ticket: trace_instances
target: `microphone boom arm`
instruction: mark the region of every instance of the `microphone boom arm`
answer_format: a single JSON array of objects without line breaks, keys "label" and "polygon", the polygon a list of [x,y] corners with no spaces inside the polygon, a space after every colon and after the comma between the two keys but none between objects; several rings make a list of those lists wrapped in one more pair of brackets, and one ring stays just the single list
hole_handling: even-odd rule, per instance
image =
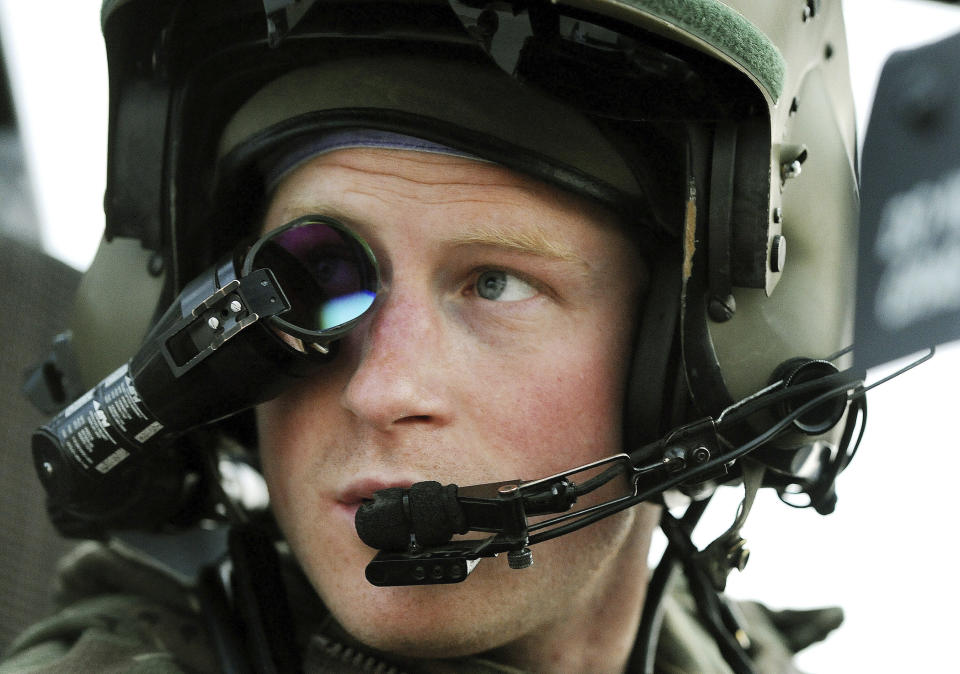
[{"label": "microphone boom arm", "polygon": [[[741,423],[744,418],[763,405],[750,398],[727,409],[716,420],[710,416],[678,428],[661,439],[627,454],[618,454],[551,476],[527,482],[518,480],[461,487],[450,485],[465,517],[467,529],[495,534],[481,540],[452,540],[452,530],[445,543],[422,548],[411,532],[407,550],[390,549],[370,538],[368,501],[357,510],[357,530],[364,542],[381,550],[366,568],[366,577],[373,585],[386,586],[462,582],[482,558],[507,552],[511,568],[526,568],[533,564],[530,546],[576,530],[684,484],[696,484],[726,475],[735,461],[773,439],[798,418],[832,399],[842,398],[845,403],[864,394],[863,381],[848,371],[794,387],[793,396],[803,396],[802,403],[765,431],[734,447],[722,437],[721,430]],[[628,493],[570,512],[577,498],[596,489],[623,474],[632,486]],[[577,486],[569,477],[610,464],[608,468]],[[557,516],[531,524],[527,517],[552,514]],[[777,401],[785,394],[782,389],[764,396]],[[638,465],[644,456],[661,458],[645,465]],[[409,526],[409,510],[403,514]]]},{"label": "microphone boom arm", "polygon": [[[441,545],[421,548],[411,533],[409,548],[404,551],[381,550],[366,567],[365,574],[368,581],[379,586],[418,585],[462,582],[483,557],[494,557],[506,551],[511,568],[526,568],[532,565],[532,554],[528,546],[552,537],[550,528],[572,520],[575,528],[578,520],[589,515],[602,517],[634,504],[639,493],[640,476],[677,465],[682,453],[678,451],[669,458],[641,467],[636,466],[630,455],[623,453],[604,458],[554,475],[527,482],[516,480],[467,486],[457,489],[456,498],[462,509],[470,530],[495,534],[483,539],[449,541]],[[626,476],[630,486],[628,493],[569,513],[578,497],[595,490],[619,476]],[[705,428],[716,439],[715,426],[699,422],[694,425],[698,432],[684,436],[701,448],[705,441],[701,436]],[[578,486],[569,477],[610,465],[607,469]],[[551,514],[558,516],[531,524],[527,517]],[[357,513],[358,528],[362,528],[364,505]],[[534,531],[542,532],[531,537]]]}]

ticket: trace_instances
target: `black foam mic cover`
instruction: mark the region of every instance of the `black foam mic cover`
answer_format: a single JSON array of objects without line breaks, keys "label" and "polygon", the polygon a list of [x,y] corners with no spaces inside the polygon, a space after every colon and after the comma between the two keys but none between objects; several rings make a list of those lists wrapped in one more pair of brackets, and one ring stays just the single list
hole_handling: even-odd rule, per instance
[{"label": "black foam mic cover", "polygon": [[396,551],[406,550],[409,546],[412,533],[419,546],[430,547],[448,542],[454,533],[464,533],[469,529],[465,515],[457,499],[457,485],[443,486],[434,480],[414,484],[408,489],[396,487],[377,491],[372,500],[362,503],[355,516],[355,526],[360,539],[367,545],[379,550]]},{"label": "black foam mic cover", "polygon": [[455,533],[465,533],[468,529],[466,517],[457,498],[458,486],[453,484],[442,486],[439,482],[428,481],[414,484],[410,487],[409,499],[412,528],[418,544],[422,546],[435,546],[448,542]]},{"label": "black foam mic cover", "polygon": [[407,490],[401,487],[392,487],[375,492],[372,500],[364,501],[357,510],[355,517],[355,527],[359,537],[366,545],[379,550],[404,550],[408,547],[410,536],[410,526],[404,501]]}]

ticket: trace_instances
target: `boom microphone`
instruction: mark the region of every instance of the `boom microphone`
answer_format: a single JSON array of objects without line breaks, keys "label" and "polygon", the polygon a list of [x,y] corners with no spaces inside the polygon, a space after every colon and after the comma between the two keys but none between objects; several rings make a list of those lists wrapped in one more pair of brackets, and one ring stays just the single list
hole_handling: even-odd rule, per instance
[{"label": "boom microphone", "polygon": [[[627,453],[615,455],[550,476],[527,482],[519,480],[464,486],[419,482],[407,489],[398,487],[378,491],[358,508],[355,518],[356,531],[363,542],[379,551],[364,571],[369,582],[380,587],[462,582],[481,559],[506,553],[511,568],[527,568],[533,564],[530,547],[574,531],[675,488],[695,487],[704,483],[720,484],[736,477],[730,468],[738,459],[790,431],[817,435],[840,421],[836,410],[852,409],[837,451],[824,453],[818,466],[804,467],[787,476],[773,475],[769,484],[780,491],[783,479],[800,485],[819,511],[823,505],[814,498],[830,486],[857,449],[849,445],[862,409],[863,381],[856,373],[823,366],[825,361],[807,359],[789,362],[791,372],[807,367],[810,378],[785,376],[763,390],[724,409],[716,419],[708,416],[675,428],[661,438]],[[629,489],[571,511],[578,499],[617,479],[625,479]],[[774,411],[775,423],[755,428],[750,424],[763,412]],[[452,540],[455,534],[490,532],[490,537]],[[745,439],[735,444],[722,434],[734,431]],[[593,474],[576,484],[572,476]],[[531,521],[530,516],[553,516]]]},{"label": "boom microphone", "polygon": [[468,529],[466,516],[457,498],[458,486],[453,484],[443,486],[437,481],[427,481],[414,484],[409,489],[394,487],[376,492],[371,500],[361,504],[354,519],[359,538],[367,545],[378,550],[406,550],[412,541],[418,546],[436,546],[447,542],[456,534],[464,534]]},{"label": "boom microphone", "polygon": [[579,490],[564,477],[528,483],[518,480],[462,487],[452,484],[444,486],[435,481],[418,482],[407,488],[395,487],[377,491],[371,499],[360,505],[355,517],[355,527],[361,540],[370,547],[385,551],[413,550],[443,545],[449,542],[455,534],[463,534],[468,531],[507,532],[519,533],[523,526],[520,522],[530,515],[565,512],[585,490]]}]

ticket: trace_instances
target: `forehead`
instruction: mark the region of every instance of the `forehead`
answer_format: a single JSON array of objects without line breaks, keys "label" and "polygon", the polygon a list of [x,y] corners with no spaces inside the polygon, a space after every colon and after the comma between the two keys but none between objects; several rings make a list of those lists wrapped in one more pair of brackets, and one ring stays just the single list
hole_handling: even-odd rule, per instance
[{"label": "forehead", "polygon": [[598,203],[493,163],[459,156],[391,149],[352,148],[334,151],[303,162],[284,176],[269,200],[264,229],[272,229],[301,215],[319,213],[337,216],[349,224],[361,226],[401,213],[422,223],[431,223],[441,230],[482,224],[485,230],[516,235],[523,232],[558,241],[571,229],[595,230],[622,236],[619,220],[613,213]]}]

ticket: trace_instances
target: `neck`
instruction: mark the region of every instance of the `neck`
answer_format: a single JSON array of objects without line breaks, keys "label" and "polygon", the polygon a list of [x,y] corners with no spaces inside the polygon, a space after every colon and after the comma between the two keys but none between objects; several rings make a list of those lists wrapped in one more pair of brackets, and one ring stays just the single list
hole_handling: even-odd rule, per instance
[{"label": "neck", "polygon": [[533,630],[526,636],[499,649],[491,655],[496,659],[527,671],[619,673],[626,669],[639,625],[647,590],[648,568],[647,561],[651,534],[659,519],[659,508],[644,505],[635,509],[636,518],[631,535],[610,568],[596,574],[606,579],[603,583],[585,586],[583,592],[574,598],[563,618]]}]

